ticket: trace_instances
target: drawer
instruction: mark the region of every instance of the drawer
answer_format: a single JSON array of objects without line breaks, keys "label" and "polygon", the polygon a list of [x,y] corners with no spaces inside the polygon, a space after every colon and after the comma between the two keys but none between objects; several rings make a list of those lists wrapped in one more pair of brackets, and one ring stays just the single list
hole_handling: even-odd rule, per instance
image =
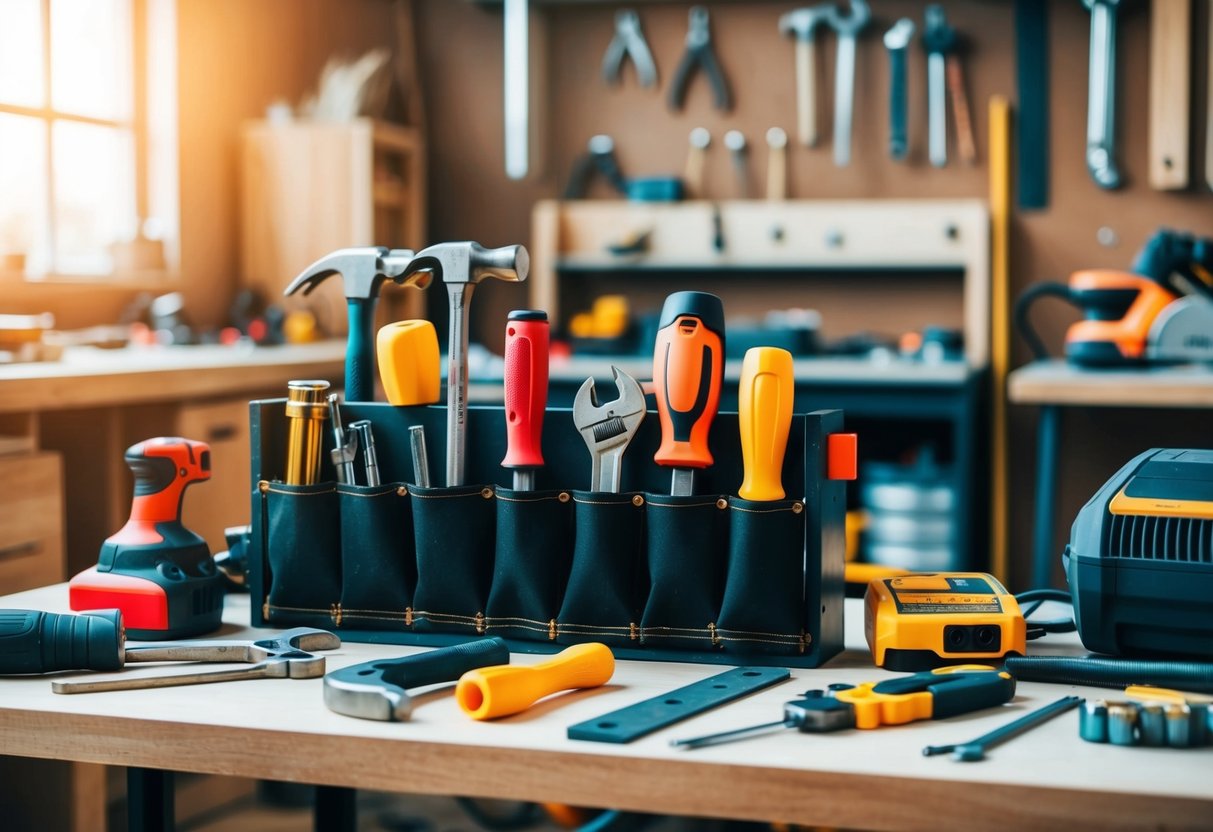
[{"label": "drawer", "polygon": [[0,457],[0,593],[10,593],[58,582],[65,580],[64,521],[61,459],[58,453],[40,452]]}]

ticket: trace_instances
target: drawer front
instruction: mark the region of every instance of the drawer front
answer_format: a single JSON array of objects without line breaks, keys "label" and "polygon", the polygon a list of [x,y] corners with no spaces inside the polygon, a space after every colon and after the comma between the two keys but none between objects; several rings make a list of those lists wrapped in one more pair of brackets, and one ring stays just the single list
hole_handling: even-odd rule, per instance
[{"label": "drawer front", "polygon": [[0,457],[0,593],[12,593],[65,580],[64,524],[61,458],[57,453],[39,453]]}]

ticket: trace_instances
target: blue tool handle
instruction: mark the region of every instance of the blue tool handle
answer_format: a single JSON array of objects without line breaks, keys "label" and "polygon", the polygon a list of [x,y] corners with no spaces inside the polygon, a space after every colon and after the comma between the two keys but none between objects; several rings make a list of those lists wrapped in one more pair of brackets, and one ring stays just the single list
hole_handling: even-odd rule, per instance
[{"label": "blue tool handle", "polygon": [[71,615],[29,610],[0,609],[0,675],[37,674],[68,670],[87,670],[110,671],[120,669],[124,662],[122,621],[119,610],[107,610],[85,615]]},{"label": "blue tool handle", "polygon": [[1008,674],[996,671],[949,674],[936,677],[936,681],[926,688],[932,695],[932,719],[940,719],[1004,704],[1013,698],[1016,686],[1015,679]]},{"label": "blue tool handle", "polygon": [[381,670],[383,682],[405,689],[420,687],[433,684],[457,681],[465,672],[484,667],[509,664],[510,656],[508,646],[501,638],[493,637],[407,656],[388,662],[374,662],[375,666]]},{"label": "blue tool handle", "polygon": [[890,108],[889,112],[890,126],[889,152],[892,159],[901,160],[906,157],[908,144],[907,135],[907,62],[905,49],[894,49],[889,51],[890,67]]},{"label": "blue tool handle", "polygon": [[374,394],[374,360],[372,336],[375,298],[348,298],[348,325],[347,348],[345,366],[345,397],[347,401],[372,401]]}]

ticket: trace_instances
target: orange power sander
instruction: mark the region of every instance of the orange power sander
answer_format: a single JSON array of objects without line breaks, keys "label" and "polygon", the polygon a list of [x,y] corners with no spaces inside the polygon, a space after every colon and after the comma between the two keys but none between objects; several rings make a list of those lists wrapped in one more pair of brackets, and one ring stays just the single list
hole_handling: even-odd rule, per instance
[{"label": "orange power sander", "polygon": [[1091,269],[1073,273],[1068,284],[1049,282],[1031,286],[1018,298],[1014,312],[1016,325],[1038,359],[1048,358],[1048,352],[1028,319],[1028,310],[1035,301],[1044,296],[1061,297],[1082,310],[1085,319],[1070,326],[1065,339],[1065,357],[1071,364],[1092,367],[1198,362],[1213,362],[1213,240],[1163,229],[1153,235],[1138,254],[1129,272]]},{"label": "orange power sander", "polygon": [[204,539],[182,526],[181,508],[184,491],[190,484],[210,479],[210,449],[206,443],[177,437],[160,437],[141,442],[127,449],[125,459],[134,475],[134,494],[130,520],[116,533],[102,543],[98,564],[76,575],[68,584],[71,610],[119,609],[122,613],[128,636],[133,639],[171,639],[208,633],[220,627],[223,605],[223,580]]}]

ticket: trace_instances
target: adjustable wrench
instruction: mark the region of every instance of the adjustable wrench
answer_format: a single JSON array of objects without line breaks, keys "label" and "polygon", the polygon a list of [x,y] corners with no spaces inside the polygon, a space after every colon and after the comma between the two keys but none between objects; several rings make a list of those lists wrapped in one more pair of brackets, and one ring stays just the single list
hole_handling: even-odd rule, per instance
[{"label": "adjustable wrench", "polygon": [[1089,172],[1098,186],[1107,189],[1118,188],[1122,180],[1116,164],[1114,128],[1116,28],[1117,8],[1121,0],[1083,0],[1083,4],[1091,13],[1087,134],[1086,159]]},{"label": "adjustable wrench", "polygon": [[623,454],[645,416],[645,401],[642,387],[630,376],[612,365],[611,370],[619,396],[615,400],[599,404],[594,379],[590,378],[584,382],[575,397],[573,407],[574,424],[584,439],[592,457],[591,491],[618,493],[621,486],[621,463]]},{"label": "adjustable wrench", "polygon": [[890,157],[896,160],[905,160],[908,150],[907,125],[907,49],[915,30],[915,23],[909,18],[901,18],[884,34],[883,41],[890,61],[890,89],[889,112],[890,125],[889,148]]},{"label": "adjustable wrench", "polygon": [[947,54],[955,48],[956,32],[947,22],[942,6],[932,5],[926,8],[923,38],[923,44],[928,54],[928,136],[929,158],[932,165],[938,167],[946,166],[947,160],[946,101],[947,90],[946,81],[946,66]]},{"label": "adjustable wrench", "polygon": [[836,62],[834,132],[834,160],[837,167],[846,167],[850,161],[851,130],[854,99],[856,42],[858,33],[867,25],[871,18],[870,8],[866,0],[852,0],[850,14],[844,17],[836,7],[830,7],[827,20],[838,36]]}]

